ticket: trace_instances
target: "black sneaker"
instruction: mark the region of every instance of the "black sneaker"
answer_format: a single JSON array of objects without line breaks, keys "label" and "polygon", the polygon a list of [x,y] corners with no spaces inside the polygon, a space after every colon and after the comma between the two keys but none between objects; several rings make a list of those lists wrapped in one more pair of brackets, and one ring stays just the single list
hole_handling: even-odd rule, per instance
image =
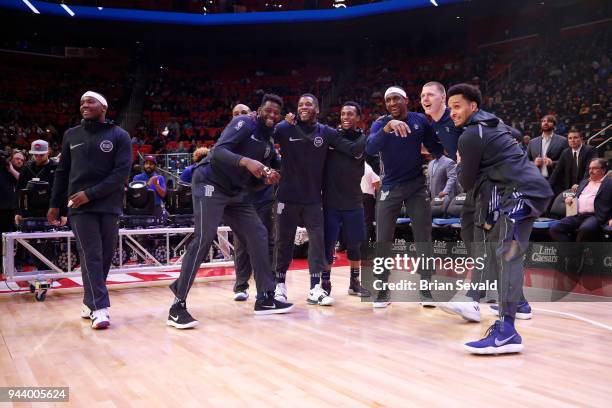
[{"label": "black sneaker", "polygon": [[167,325],[172,326],[178,329],[185,329],[192,328],[198,325],[199,322],[190,315],[186,308],[186,303],[185,301],[173,304],[170,309],[167,321]]},{"label": "black sneaker", "polygon": [[321,288],[326,291],[328,295],[331,295],[332,286],[330,280],[323,280],[322,278],[321,283]]},{"label": "black sneaker", "polygon": [[420,290],[420,306],[428,308],[432,308],[436,307],[436,303],[435,303],[432,295],[430,290],[426,289],[427,290]]},{"label": "black sneaker", "polygon": [[348,290],[348,294],[353,296],[364,297],[370,297],[371,295],[370,291],[362,286],[359,279],[357,278],[351,278],[350,280],[350,284]]},{"label": "black sneaker", "polygon": [[376,298],[373,302],[373,307],[376,308],[385,308],[391,304],[390,299],[390,294],[388,290],[382,290],[380,291],[379,291]]},{"label": "black sneaker", "polygon": [[275,299],[274,292],[268,292],[263,300],[257,299],[255,303],[254,310],[254,314],[259,315],[282,314],[287,313],[292,310],[294,305],[290,303],[283,302]]}]

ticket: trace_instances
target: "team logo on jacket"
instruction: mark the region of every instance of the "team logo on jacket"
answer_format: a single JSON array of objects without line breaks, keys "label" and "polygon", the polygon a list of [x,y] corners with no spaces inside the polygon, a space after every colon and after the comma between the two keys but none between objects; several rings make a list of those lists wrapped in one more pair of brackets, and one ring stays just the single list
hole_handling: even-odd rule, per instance
[{"label": "team logo on jacket", "polygon": [[111,141],[107,140],[103,140],[100,145],[100,149],[104,152],[111,152],[113,149],[113,144]]},{"label": "team logo on jacket", "polygon": [[267,145],[266,148],[265,152],[264,157],[265,158],[267,159],[270,155],[271,151],[271,149],[270,145]]},{"label": "team logo on jacket", "polygon": [[243,125],[244,125],[244,121],[242,120],[240,121],[236,124],[234,128],[235,128],[236,131],[240,130]]},{"label": "team logo on jacket", "polygon": [[414,124],[414,128],[418,130],[419,129],[419,125],[418,124]]},{"label": "team logo on jacket", "polygon": [[321,147],[323,144],[323,138],[319,136],[315,137],[313,142],[315,147]]}]

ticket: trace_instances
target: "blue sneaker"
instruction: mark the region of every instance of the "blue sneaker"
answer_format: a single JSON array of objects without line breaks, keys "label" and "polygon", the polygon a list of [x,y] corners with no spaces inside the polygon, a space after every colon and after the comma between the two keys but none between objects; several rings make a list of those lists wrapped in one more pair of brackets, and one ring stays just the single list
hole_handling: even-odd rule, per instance
[{"label": "blue sneaker", "polygon": [[485,355],[496,354],[517,353],[523,350],[522,339],[516,330],[511,324],[497,320],[487,331],[484,338],[477,341],[467,343],[463,346],[467,351],[473,354],[478,354]]},{"label": "blue sneaker", "polygon": [[[516,319],[527,320],[532,319],[532,310],[527,300],[519,302],[517,309],[516,316],[515,314]],[[495,304],[490,306],[490,310],[493,315],[499,316],[499,305]]]}]

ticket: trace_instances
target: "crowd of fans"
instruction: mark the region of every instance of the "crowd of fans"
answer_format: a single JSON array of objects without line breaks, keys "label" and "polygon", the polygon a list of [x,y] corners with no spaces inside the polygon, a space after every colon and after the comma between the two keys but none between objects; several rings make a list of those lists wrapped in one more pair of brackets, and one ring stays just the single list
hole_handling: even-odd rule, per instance
[{"label": "crowd of fans", "polygon": [[[134,148],[144,154],[191,153],[197,148],[212,145],[230,119],[232,106],[239,102],[255,107],[265,91],[283,95],[287,111],[294,111],[298,96],[306,91],[318,95],[327,109],[320,115],[320,121],[333,126],[338,125],[340,105],[347,100],[355,100],[363,106],[362,126],[366,131],[377,116],[385,112],[382,91],[391,84],[403,86],[409,97],[411,110],[420,110],[419,93],[422,85],[429,80],[437,80],[447,85],[464,81],[480,86],[485,96],[484,109],[493,112],[525,135],[535,137],[540,134],[540,118],[548,113],[557,117],[556,134],[566,135],[570,128],[578,128],[587,138],[610,123],[612,113],[609,98],[612,81],[607,30],[598,34],[566,41],[555,47],[533,46],[520,48],[508,53],[481,52],[476,56],[459,56],[411,57],[407,51],[392,53],[383,48],[372,50],[356,59],[353,69],[346,70],[347,56],[311,55],[299,57],[241,55],[241,61],[252,61],[236,65],[234,56],[211,58],[187,58],[149,67],[141,121],[130,131]],[[58,149],[63,131],[80,120],[77,101],[84,89],[99,89],[110,101],[109,118],[115,119],[127,100],[134,78],[130,74],[124,58],[108,58],[102,67],[98,60],[76,59],[54,59],[12,55],[9,62],[0,66],[0,141],[7,154],[14,148],[26,149],[34,139],[48,140],[52,153]],[[512,76],[497,76],[508,67],[509,59],[515,59]]]}]

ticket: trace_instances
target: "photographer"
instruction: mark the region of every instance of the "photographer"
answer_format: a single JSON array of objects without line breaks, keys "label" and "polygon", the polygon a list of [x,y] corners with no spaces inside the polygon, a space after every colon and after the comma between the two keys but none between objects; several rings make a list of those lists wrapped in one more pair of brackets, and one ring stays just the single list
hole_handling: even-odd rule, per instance
[{"label": "photographer", "polygon": [[[48,142],[41,140],[35,140],[31,145],[31,150],[28,152],[32,155],[32,159],[25,164],[21,169],[19,179],[16,186],[17,195],[20,190],[25,189],[31,180],[42,181],[49,183],[50,188],[52,188],[58,162],[49,159],[49,147]],[[16,225],[20,225],[24,215],[21,209],[17,207],[14,219]],[[61,216],[61,225],[65,225],[67,221],[67,217]],[[61,213],[65,215],[65,208]]]}]

